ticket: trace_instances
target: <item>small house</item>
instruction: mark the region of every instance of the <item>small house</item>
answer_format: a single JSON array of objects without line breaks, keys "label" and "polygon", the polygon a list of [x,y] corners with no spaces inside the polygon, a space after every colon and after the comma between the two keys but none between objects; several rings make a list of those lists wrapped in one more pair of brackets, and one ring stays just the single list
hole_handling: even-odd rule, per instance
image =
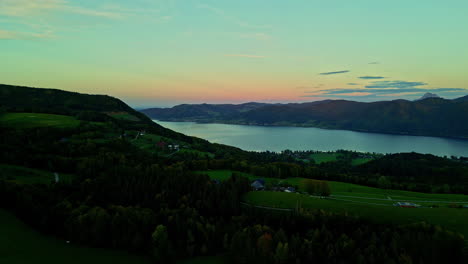
[{"label": "small house", "polygon": [[212,182],[217,185],[221,184],[221,181],[217,179],[213,179]]},{"label": "small house", "polygon": [[259,190],[263,190],[264,188],[264,181],[263,183],[259,180],[255,180],[251,185],[251,186],[253,189],[258,191]]}]

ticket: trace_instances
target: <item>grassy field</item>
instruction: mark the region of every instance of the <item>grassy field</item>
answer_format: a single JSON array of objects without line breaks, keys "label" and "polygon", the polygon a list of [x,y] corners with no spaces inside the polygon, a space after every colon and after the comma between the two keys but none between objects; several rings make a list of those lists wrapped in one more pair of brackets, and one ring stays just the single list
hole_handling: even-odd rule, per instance
[{"label": "grassy field", "polygon": [[[261,191],[248,193],[245,198],[246,202],[256,205],[279,208],[294,208],[299,200],[303,208],[322,209],[337,212],[347,212],[351,214],[359,215],[374,221],[389,223],[409,223],[421,221],[425,221],[433,224],[437,224],[462,233],[468,238],[468,226],[466,222],[468,218],[468,209],[448,208],[452,205],[468,205],[468,196],[455,194],[434,194],[395,190],[389,190],[370,187],[348,183],[328,181],[332,194],[331,199],[320,199],[301,194],[278,192]],[[304,178],[290,178],[282,180],[262,177],[266,182],[274,183],[285,182],[294,186],[298,186],[300,191],[302,190]],[[228,170],[215,170],[199,172],[208,174],[212,179],[225,180],[231,176],[232,171]],[[413,202],[426,207],[436,205],[440,208],[402,208],[393,206],[397,201]],[[239,173],[253,181],[253,180],[261,178],[247,173]]]},{"label": "grassy field", "polygon": [[468,239],[468,224],[467,226],[468,213],[468,209],[440,208],[402,208],[389,205],[389,206],[370,204],[365,204],[339,200],[329,199],[321,199],[302,194],[264,191],[248,192],[244,198],[247,203],[256,205],[279,208],[295,208],[298,201],[302,208],[319,209],[335,212],[347,213],[351,215],[357,215],[378,223],[393,223],[402,224],[418,222],[425,222],[445,227],[451,230],[461,232]]},{"label": "grassy field", "polygon": [[[55,176],[52,172],[33,169],[17,166],[4,164],[0,164],[0,179],[3,179],[21,184],[33,184],[37,183],[44,184],[49,184],[55,181]],[[59,182],[71,183],[73,175],[58,173]]]},{"label": "grassy field", "polygon": [[199,157],[203,158],[205,157],[214,158],[215,155],[211,153],[207,152],[200,151],[192,149],[182,149],[178,152],[181,153],[187,153],[198,156]]},{"label": "grassy field", "polygon": [[[327,162],[337,161],[339,157],[343,155],[343,154],[335,152],[322,152],[318,153],[314,153],[309,156],[309,158],[314,160],[316,164]],[[370,158],[356,158],[351,161],[351,165],[355,166],[363,164],[372,160],[374,159]]]},{"label": "grassy field", "polygon": [[73,244],[68,244],[64,241],[42,235],[23,223],[7,211],[0,209],[0,263],[19,264],[36,263],[61,264],[66,263],[75,264],[80,264],[84,263],[91,264],[96,263],[100,264],[104,263],[123,264],[133,263],[138,264],[148,264],[152,262],[147,258],[140,256],[136,256],[125,252],[103,249],[81,247]]},{"label": "grassy field", "polygon": [[374,159],[370,158],[355,158],[357,159],[353,159],[351,163],[354,166],[360,165],[368,162]]},{"label": "grassy field", "polygon": [[131,143],[141,149],[143,149],[150,152],[158,152],[161,151],[157,149],[156,144],[157,142],[162,141],[160,140],[165,141],[165,138],[162,137],[158,135],[152,134],[146,134],[142,136],[139,136],[136,140],[131,140]]},{"label": "grassy field", "polygon": [[[451,204],[468,204],[468,196],[459,194],[440,194],[422,193],[398,190],[381,189],[373,187],[364,186],[350,183],[337,182],[333,181],[328,181],[331,190],[332,196],[338,199],[349,200],[353,200],[359,202],[377,203],[380,204],[391,205],[396,202],[399,201],[413,202],[428,206],[431,205],[447,206]],[[281,179],[261,177],[246,173],[236,172],[248,178],[252,181],[260,178],[264,179],[266,183],[286,183],[298,187],[300,192],[304,190],[303,185],[304,178],[293,178]],[[227,170],[212,170],[210,171],[200,171],[196,173],[205,173],[213,179],[226,180],[232,175],[233,171]]]},{"label": "grassy field", "polygon": [[23,128],[48,127],[67,128],[72,128],[78,126],[81,122],[75,118],[71,116],[59,115],[52,114],[32,113],[7,113],[0,116],[0,126],[12,127]]},{"label": "grassy field", "polygon": [[[153,134],[145,134],[140,136],[136,139],[131,140],[132,144],[133,144],[139,148],[148,151],[152,153],[156,153],[167,156],[171,155],[184,154],[184,153],[194,155],[199,157],[203,157],[209,156],[207,157],[214,158],[214,154],[208,152],[204,152],[188,148],[181,147],[188,144],[182,142],[174,141],[174,140],[157,135]],[[166,144],[178,144],[181,150],[177,151],[164,150],[156,146],[156,144],[161,141],[166,142]]]}]

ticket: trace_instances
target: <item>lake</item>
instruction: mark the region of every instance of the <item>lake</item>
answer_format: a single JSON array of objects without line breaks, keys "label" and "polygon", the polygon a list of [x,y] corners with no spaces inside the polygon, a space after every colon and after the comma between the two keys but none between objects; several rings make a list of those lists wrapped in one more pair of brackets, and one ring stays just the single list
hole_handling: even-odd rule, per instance
[{"label": "lake", "polygon": [[343,130],[330,130],[310,127],[306,128],[298,127],[277,127],[255,126],[220,124],[205,124],[190,122],[165,122],[153,120],[162,126],[184,134],[205,139],[211,142],[224,144],[238,147],[245,150],[258,151],[281,151],[286,149],[295,150],[307,150],[330,151],[341,149],[365,152],[388,153],[411,152],[426,153],[441,156],[463,156],[468,157],[468,140],[462,140],[445,138],[381,134],[358,132]]}]

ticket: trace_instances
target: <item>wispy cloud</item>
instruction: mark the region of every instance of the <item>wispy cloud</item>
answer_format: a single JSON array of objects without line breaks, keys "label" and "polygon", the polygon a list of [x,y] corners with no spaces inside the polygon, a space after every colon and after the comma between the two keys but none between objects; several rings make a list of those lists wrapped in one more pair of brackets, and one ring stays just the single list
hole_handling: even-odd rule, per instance
[{"label": "wispy cloud", "polygon": [[380,88],[410,88],[419,86],[423,86],[427,85],[427,83],[421,82],[417,82],[399,81],[376,81],[369,85],[365,86],[365,88],[371,88],[369,89]]},{"label": "wispy cloud", "polygon": [[316,91],[305,91],[306,95],[302,97],[327,97],[366,96],[381,96],[394,97],[412,95],[421,95],[427,92],[449,94],[468,93],[468,89],[460,88],[406,88],[400,89],[396,88],[386,89],[356,89],[338,88],[333,89],[329,89]]},{"label": "wispy cloud", "polygon": [[367,64],[380,64],[380,62],[374,61],[376,62],[371,62]]},{"label": "wispy cloud", "polygon": [[386,77],[380,76],[361,76],[357,78],[361,79],[383,79]]},{"label": "wispy cloud", "polygon": [[328,75],[341,74],[351,72],[348,70],[342,70],[344,71],[339,71],[327,72],[319,73],[319,75]]},{"label": "wispy cloud", "polygon": [[347,85],[360,85],[357,83],[347,83]]},{"label": "wispy cloud", "polygon": [[254,25],[228,14],[222,9],[208,5],[204,4],[201,4],[197,6],[199,8],[208,10],[213,13],[221,17],[226,20],[238,25],[239,26],[247,28],[262,29],[267,29],[272,27],[269,25]]},{"label": "wispy cloud", "polygon": [[118,5],[111,1],[96,1],[97,6],[91,7],[82,5],[79,1],[57,0],[0,0],[0,19],[10,28],[3,28],[0,34],[0,39],[38,39],[53,38],[55,33],[61,31],[74,31],[79,30],[83,27],[75,22],[73,25],[62,25],[54,20],[56,14],[83,16],[100,18],[108,20],[120,20],[126,18],[136,17],[143,19],[159,22],[164,22],[173,18],[169,15],[161,15],[159,10],[153,6],[146,8],[130,8],[126,6]]},{"label": "wispy cloud", "polygon": [[350,92],[348,93],[342,93],[339,95],[344,96],[348,96],[352,97],[356,96],[360,97],[361,96],[367,96],[372,95],[372,93],[366,92]]},{"label": "wispy cloud", "polygon": [[68,1],[62,0],[0,0],[0,15],[15,17],[23,17],[34,16],[43,14],[54,11],[56,12],[71,13],[90,16],[95,16],[109,18],[120,18],[124,15],[117,11],[107,10],[103,9],[101,10],[97,10],[83,7],[76,5],[71,5]]},{"label": "wispy cloud", "polygon": [[7,39],[12,39],[10,40],[17,39],[47,39],[52,38],[52,32],[48,31],[46,31],[41,33],[37,33],[23,32],[15,31],[1,30],[0,28],[0,39],[6,40]]},{"label": "wispy cloud", "polygon": [[236,57],[253,58],[266,58],[266,56],[253,55],[247,54],[225,54],[222,56],[229,57]]}]

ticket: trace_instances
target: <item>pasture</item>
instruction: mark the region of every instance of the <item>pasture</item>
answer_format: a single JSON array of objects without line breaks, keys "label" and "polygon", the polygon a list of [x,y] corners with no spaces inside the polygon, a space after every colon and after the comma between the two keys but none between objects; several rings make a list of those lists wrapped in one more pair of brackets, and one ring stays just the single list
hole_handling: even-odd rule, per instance
[{"label": "pasture", "polygon": [[[318,164],[326,162],[333,162],[338,160],[338,159],[343,157],[344,155],[343,153],[335,152],[319,152],[309,155],[309,159],[314,160],[316,164]],[[355,166],[363,164],[372,160],[373,160],[373,158],[365,157],[362,157],[358,158],[352,158],[351,163],[351,165]]]},{"label": "pasture", "polygon": [[[442,207],[446,207],[452,204],[468,204],[468,196],[459,194],[441,194],[423,193],[399,190],[383,189],[342,182],[328,181],[331,190],[332,196],[337,199],[350,200],[358,202],[378,203],[380,204],[391,205],[396,202],[400,201],[409,202],[414,202],[426,206],[437,205]],[[303,191],[304,189],[303,182],[306,178],[294,178],[278,179],[274,178],[260,177],[248,173],[236,172],[239,174],[248,178],[252,181],[260,178],[264,179],[266,183],[276,184],[281,183],[286,183],[290,185],[298,187],[299,191]],[[222,180],[226,180],[232,175],[233,171],[227,170],[214,170],[210,171],[201,171],[196,173],[205,173],[213,179]]]},{"label": "pasture", "polygon": [[[34,169],[19,166],[3,164],[0,164],[0,179],[14,182],[20,184],[49,184],[55,182],[55,174],[52,172]],[[64,183],[71,183],[73,176],[69,174],[58,173],[58,178],[59,182]]]},{"label": "pasture", "polygon": [[5,113],[0,116],[0,126],[8,127],[23,128],[53,127],[58,128],[72,128],[77,127],[81,122],[74,117],[70,116],[52,114],[36,113]]},{"label": "pasture", "polygon": [[34,263],[63,264],[61,263],[79,264],[86,263],[90,264],[97,263],[102,264],[102,263],[125,264],[131,263],[140,264],[148,264],[152,262],[146,257],[134,255],[123,251],[83,247],[72,243],[68,244],[64,241],[51,237],[46,236],[34,230],[19,220],[10,213],[0,208],[0,263],[19,264]]},{"label": "pasture", "polygon": [[[468,205],[468,196],[456,194],[435,194],[383,189],[348,183],[328,181],[332,195],[326,199],[322,199],[303,194],[265,191],[249,192],[245,197],[245,202],[254,205],[278,208],[295,208],[299,201],[302,208],[319,209],[335,212],[348,213],[352,215],[358,215],[376,222],[387,223],[399,223],[403,224],[423,221],[460,232],[468,239],[468,226],[466,222],[468,218],[468,209],[449,208],[454,205]],[[259,178],[264,179],[266,183],[273,184],[283,182],[298,187],[302,192],[304,178],[294,178],[280,179],[260,177],[246,173],[239,173],[252,181]],[[225,180],[231,176],[232,170],[214,170],[199,172],[208,174],[212,179]],[[425,208],[403,208],[392,206],[398,201],[417,203]],[[437,208],[428,208],[432,206],[437,206]]]},{"label": "pasture", "polygon": [[245,195],[244,200],[249,204],[268,207],[281,208],[295,208],[299,204],[301,208],[310,209],[320,209],[333,212],[342,213],[346,213],[350,215],[356,215],[373,222],[382,223],[407,224],[417,222],[425,222],[436,225],[439,225],[453,231],[459,232],[468,238],[468,226],[466,222],[468,218],[468,210],[444,207],[436,208],[406,208],[396,207],[389,204],[387,205],[367,203],[357,203],[353,201],[336,200],[332,197],[331,199],[322,199],[303,194],[265,191],[259,191],[255,192],[250,192]]}]

